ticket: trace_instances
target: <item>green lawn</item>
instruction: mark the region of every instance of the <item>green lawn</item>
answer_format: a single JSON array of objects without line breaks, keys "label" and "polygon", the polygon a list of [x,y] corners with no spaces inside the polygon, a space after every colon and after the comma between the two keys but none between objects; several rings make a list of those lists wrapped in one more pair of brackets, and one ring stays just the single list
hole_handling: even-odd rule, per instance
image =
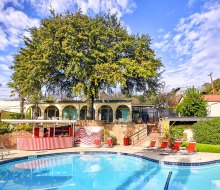
[{"label": "green lawn", "polygon": [[[199,152],[205,152],[216,153],[220,153],[220,145],[203,144],[197,143],[196,144],[196,150]],[[187,147],[188,143],[184,142],[182,145],[183,147]]]}]

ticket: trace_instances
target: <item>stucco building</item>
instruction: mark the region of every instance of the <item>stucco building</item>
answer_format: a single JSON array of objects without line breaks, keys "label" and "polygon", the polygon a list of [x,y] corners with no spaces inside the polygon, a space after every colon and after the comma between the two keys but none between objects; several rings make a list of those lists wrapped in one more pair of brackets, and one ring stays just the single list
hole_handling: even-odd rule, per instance
[{"label": "stucco building", "polygon": [[207,102],[208,106],[207,107],[207,116],[210,117],[220,117],[220,95],[205,95],[204,98]]},{"label": "stucco building", "polygon": [[[25,107],[25,111],[27,115],[28,113],[32,119],[35,116],[42,119],[56,119],[79,120],[84,120],[86,119],[87,111],[87,103],[82,101],[60,101],[56,102],[47,102],[39,103],[35,109],[34,108],[35,105],[31,104],[26,104]],[[130,100],[95,100],[94,105],[95,120],[104,120],[107,122],[112,122],[119,121],[128,122],[132,120],[132,105]]]}]

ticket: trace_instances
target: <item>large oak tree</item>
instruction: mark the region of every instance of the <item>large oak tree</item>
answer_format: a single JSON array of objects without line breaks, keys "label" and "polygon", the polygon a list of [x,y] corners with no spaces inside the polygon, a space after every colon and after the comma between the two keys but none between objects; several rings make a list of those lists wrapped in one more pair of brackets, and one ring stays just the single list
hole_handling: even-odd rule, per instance
[{"label": "large oak tree", "polygon": [[41,21],[39,28],[30,28],[30,38],[24,36],[24,45],[15,56],[14,64],[11,68],[15,71],[12,76],[12,81],[8,84],[17,90],[23,97],[34,98],[39,97],[43,88],[52,93],[60,91],[66,94],[82,95],[86,95],[87,99],[90,104],[90,114],[89,118],[93,120],[93,103],[100,90],[110,89],[118,85],[121,87],[123,93],[128,94],[139,92],[145,93],[153,89],[157,86],[159,69],[162,65],[159,59],[155,58],[155,54],[150,45],[151,41],[149,35],[129,35],[116,15],[100,15],[93,17],[86,16],[79,11],[75,13],[66,13],[58,15],[53,13],[50,17]]}]

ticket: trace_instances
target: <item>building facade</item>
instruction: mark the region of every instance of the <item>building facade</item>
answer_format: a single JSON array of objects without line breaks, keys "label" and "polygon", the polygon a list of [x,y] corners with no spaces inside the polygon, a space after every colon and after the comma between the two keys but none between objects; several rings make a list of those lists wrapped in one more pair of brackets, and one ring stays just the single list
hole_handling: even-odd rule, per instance
[{"label": "building facade", "polygon": [[220,95],[205,95],[204,98],[207,102],[208,106],[207,104],[207,116],[210,117],[220,117]]},{"label": "building facade", "polygon": [[[25,107],[25,111],[26,115],[30,115],[30,119],[37,118],[35,117],[42,119],[55,119],[78,120],[86,120],[87,112],[87,103],[82,101],[62,101],[58,102],[48,102],[40,103],[36,106],[32,104],[26,104]],[[131,101],[127,100],[95,100],[94,104],[94,108],[95,120],[104,120],[107,122],[128,122],[132,121],[132,106]]]}]

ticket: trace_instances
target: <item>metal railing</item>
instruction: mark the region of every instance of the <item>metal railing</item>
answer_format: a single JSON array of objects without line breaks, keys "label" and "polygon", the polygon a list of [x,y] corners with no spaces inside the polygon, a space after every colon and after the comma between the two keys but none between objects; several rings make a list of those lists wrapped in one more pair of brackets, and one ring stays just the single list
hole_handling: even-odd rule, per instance
[{"label": "metal railing", "polygon": [[144,128],[135,133],[129,137],[132,142],[132,146],[133,145],[140,140],[147,136],[147,128],[148,127]]}]

